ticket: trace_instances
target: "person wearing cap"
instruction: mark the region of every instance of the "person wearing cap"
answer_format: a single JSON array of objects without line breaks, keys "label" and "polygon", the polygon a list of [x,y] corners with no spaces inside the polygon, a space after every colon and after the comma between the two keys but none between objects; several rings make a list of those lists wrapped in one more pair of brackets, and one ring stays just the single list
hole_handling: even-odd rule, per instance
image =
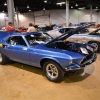
[{"label": "person wearing cap", "polygon": [[5,31],[14,31],[15,29],[13,27],[12,22],[9,22],[7,27],[6,27]]}]

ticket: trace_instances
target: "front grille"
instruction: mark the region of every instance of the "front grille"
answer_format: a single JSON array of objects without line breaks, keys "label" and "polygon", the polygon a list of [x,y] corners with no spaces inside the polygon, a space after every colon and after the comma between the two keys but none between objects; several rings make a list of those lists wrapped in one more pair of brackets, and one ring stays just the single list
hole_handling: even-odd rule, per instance
[{"label": "front grille", "polygon": [[90,54],[85,56],[85,58],[81,61],[81,65],[82,64],[91,59],[92,59],[93,55],[93,53]]}]

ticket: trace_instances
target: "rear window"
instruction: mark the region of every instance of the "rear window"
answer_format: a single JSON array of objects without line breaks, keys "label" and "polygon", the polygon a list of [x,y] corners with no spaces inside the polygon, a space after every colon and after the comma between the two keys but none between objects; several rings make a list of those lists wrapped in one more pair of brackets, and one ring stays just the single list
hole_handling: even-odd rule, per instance
[{"label": "rear window", "polygon": [[74,28],[64,28],[59,30],[60,33],[64,33]]}]

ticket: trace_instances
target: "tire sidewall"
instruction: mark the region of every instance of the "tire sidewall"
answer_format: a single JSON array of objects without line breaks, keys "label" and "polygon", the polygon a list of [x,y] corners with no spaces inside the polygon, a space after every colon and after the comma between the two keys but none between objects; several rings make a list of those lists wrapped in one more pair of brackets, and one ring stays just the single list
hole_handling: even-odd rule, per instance
[{"label": "tire sidewall", "polygon": [[2,53],[0,52],[2,59],[2,61],[0,61],[0,64],[3,65],[7,64],[8,60],[6,56]]},{"label": "tire sidewall", "polygon": [[90,42],[91,45],[94,43],[98,45],[98,50],[97,48],[96,52],[100,52],[100,43],[96,41]]},{"label": "tire sidewall", "polygon": [[[48,80],[52,81],[53,82],[59,82],[63,79],[64,73],[64,72],[56,62],[52,61],[46,61],[43,66],[43,71]],[[58,71],[58,77],[53,79],[51,78],[50,77],[47,73],[46,70],[46,68],[48,64],[52,64],[55,65]]]}]

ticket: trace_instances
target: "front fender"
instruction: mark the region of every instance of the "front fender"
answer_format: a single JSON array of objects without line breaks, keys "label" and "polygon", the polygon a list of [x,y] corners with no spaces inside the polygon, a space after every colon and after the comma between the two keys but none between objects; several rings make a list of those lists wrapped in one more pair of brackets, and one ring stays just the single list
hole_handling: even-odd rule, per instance
[{"label": "front fender", "polygon": [[40,65],[43,66],[43,63],[47,60],[51,60],[56,62],[60,65],[62,69],[66,69],[64,68],[70,64],[71,61],[72,63],[72,61],[71,57],[64,59],[66,58],[61,58],[51,57],[45,56],[47,57],[43,57],[40,61]]}]

